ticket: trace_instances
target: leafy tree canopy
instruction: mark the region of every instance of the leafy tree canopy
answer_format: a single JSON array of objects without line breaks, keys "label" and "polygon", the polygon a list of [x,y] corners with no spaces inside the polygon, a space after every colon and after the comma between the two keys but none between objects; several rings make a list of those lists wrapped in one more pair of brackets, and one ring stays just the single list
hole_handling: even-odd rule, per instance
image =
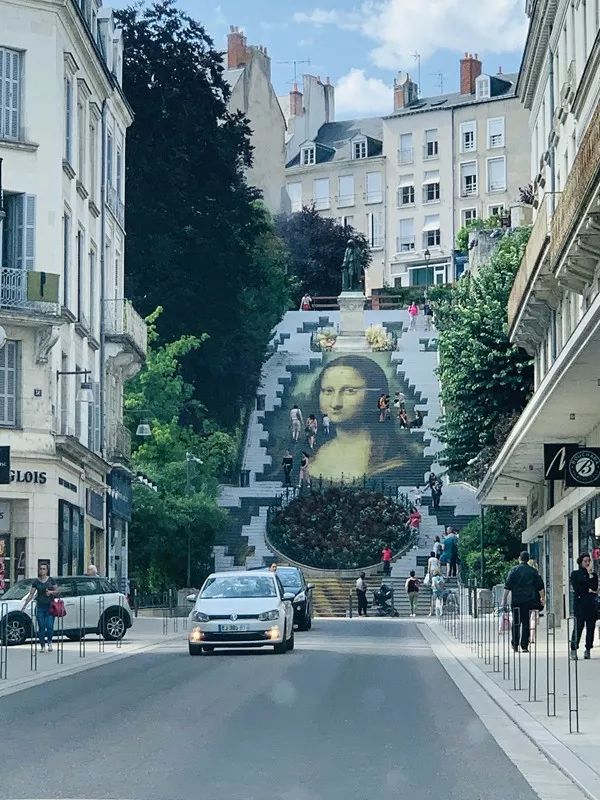
[{"label": "leafy tree canopy", "polygon": [[501,221],[499,215],[493,215],[486,219],[477,218],[469,221],[458,230],[456,237],[456,249],[464,253],[468,253],[469,235],[470,231],[488,229],[495,229],[501,227]]},{"label": "leafy tree canopy", "polygon": [[[526,515],[524,509],[512,508],[498,508],[492,507],[485,513],[484,532],[484,565],[483,586],[490,588],[497,584],[503,583],[510,568],[514,566],[523,547],[521,540],[522,533],[526,525]],[[459,544],[459,554],[461,561],[461,571],[463,582],[473,577],[481,586],[481,521],[477,517],[460,531]]]}]

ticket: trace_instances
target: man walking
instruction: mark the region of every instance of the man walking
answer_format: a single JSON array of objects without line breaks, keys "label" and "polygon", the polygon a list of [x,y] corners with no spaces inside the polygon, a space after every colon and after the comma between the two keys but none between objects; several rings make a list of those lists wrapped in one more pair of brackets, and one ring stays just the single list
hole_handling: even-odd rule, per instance
[{"label": "man walking", "polygon": [[358,615],[367,617],[367,591],[366,576],[365,572],[361,572],[360,576],[356,582],[356,591],[358,606]]},{"label": "man walking", "polygon": [[506,608],[509,590],[511,592],[512,624],[512,648],[516,653],[520,644],[522,652],[528,652],[530,637],[530,612],[536,609],[541,610],[545,604],[545,589],[543,580],[538,572],[528,564],[530,557],[528,551],[522,551],[520,555],[520,564],[511,569],[506,579],[502,606]]}]

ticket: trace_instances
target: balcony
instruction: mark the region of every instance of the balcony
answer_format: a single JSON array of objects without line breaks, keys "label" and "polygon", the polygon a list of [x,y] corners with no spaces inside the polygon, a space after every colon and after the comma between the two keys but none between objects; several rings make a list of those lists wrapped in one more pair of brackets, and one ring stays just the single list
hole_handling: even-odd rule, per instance
[{"label": "balcony", "polygon": [[132,447],[130,431],[121,423],[117,421],[112,421],[107,428],[107,459],[112,464],[121,464],[128,465],[131,458],[131,451]]},{"label": "balcony", "polygon": [[0,271],[0,309],[18,312],[47,314],[58,316],[60,309],[58,301],[58,294],[59,276],[50,273],[30,271],[15,268],[3,267]]},{"label": "balcony", "polygon": [[105,300],[105,333],[107,340],[121,344],[132,350],[142,361],[146,359],[147,349],[147,329],[145,321],[135,310],[131,302],[126,299]]},{"label": "balcony", "polygon": [[107,205],[110,210],[121,227],[124,228],[124,223],[125,209],[124,204],[118,193],[116,188],[112,186],[109,186],[107,192]]}]

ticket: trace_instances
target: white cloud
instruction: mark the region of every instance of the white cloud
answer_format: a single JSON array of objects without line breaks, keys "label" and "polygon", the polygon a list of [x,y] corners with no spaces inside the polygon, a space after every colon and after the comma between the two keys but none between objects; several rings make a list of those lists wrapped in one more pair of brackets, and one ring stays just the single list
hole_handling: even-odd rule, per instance
[{"label": "white cloud", "polygon": [[353,10],[325,10],[316,8],[309,12],[300,12],[294,15],[295,21],[321,27],[325,25],[358,30],[375,43],[369,57],[377,67],[388,69],[406,68],[413,65],[412,52],[418,51],[424,61],[439,50],[510,52],[523,47],[526,23],[522,0],[478,0],[476,8],[462,0],[403,0],[364,0],[357,3]]},{"label": "white cloud", "polygon": [[393,88],[381,80],[367,77],[364,70],[353,68],[350,72],[338,79],[335,91],[336,116],[341,119],[361,115],[374,115],[389,113],[393,110]]}]

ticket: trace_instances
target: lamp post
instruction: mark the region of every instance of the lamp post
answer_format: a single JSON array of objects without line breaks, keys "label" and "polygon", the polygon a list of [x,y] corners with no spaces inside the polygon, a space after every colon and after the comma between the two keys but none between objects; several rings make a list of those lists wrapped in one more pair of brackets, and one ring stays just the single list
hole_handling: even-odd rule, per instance
[{"label": "lamp post", "polygon": [[427,247],[424,252],[424,256],[426,268],[426,275],[425,296],[425,300],[429,299],[428,298],[429,274],[428,272],[429,270],[429,264],[431,257],[431,253]]},{"label": "lamp post", "polygon": [[94,400],[93,389],[93,383],[87,380],[88,376],[91,375],[91,371],[86,369],[75,369],[77,370],[67,371],[57,370],[56,375],[58,381],[59,377],[67,375],[82,375],[84,379],[80,385],[76,395],[76,402],[80,402],[89,404],[93,404]]},{"label": "lamp post", "polygon": [[[192,464],[196,463],[203,464],[202,460],[197,457],[191,452],[187,451],[186,454],[186,493],[188,497],[193,493],[192,478]],[[187,588],[191,588],[191,540],[192,536],[191,529],[188,529],[187,558]]]}]

